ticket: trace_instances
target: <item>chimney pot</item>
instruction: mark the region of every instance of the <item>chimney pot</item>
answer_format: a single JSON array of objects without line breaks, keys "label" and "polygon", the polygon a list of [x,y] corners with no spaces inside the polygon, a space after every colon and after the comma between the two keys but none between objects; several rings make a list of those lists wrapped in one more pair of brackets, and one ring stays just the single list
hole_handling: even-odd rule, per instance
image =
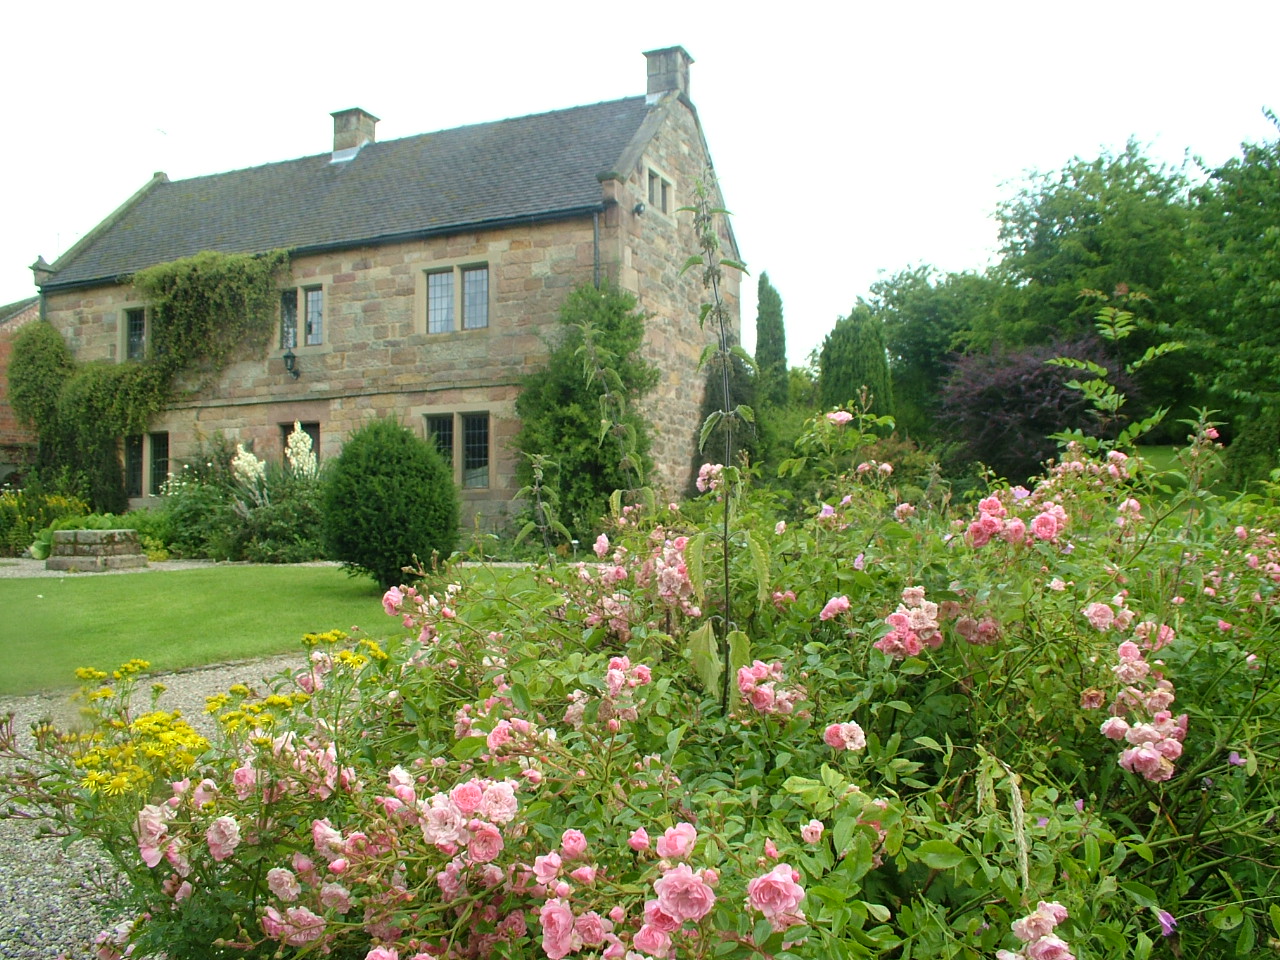
[{"label": "chimney pot", "polygon": [[653,50],[643,53],[647,61],[647,96],[652,99],[669,92],[674,92],[687,98],[689,94],[689,66],[695,61],[681,45]]}]

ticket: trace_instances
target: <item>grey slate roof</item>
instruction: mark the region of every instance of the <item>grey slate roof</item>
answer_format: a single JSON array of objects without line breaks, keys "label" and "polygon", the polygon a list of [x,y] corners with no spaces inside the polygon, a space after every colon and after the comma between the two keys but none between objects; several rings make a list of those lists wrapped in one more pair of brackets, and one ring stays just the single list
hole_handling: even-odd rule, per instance
[{"label": "grey slate roof", "polygon": [[44,289],[115,279],[151,265],[208,250],[257,253],[283,247],[299,251],[360,245],[504,222],[557,217],[601,207],[600,173],[613,171],[650,111],[644,97],[635,97],[365,145],[349,163],[331,164],[330,153],[182,181],[157,180],[57,262]]}]

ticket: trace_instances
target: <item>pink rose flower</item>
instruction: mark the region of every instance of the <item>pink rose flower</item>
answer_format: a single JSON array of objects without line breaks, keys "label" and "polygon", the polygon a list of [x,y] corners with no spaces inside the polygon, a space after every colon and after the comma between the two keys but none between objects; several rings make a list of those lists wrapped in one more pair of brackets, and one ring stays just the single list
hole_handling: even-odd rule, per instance
[{"label": "pink rose flower", "polygon": [[853,418],[852,414],[846,411],[838,410],[826,414],[826,419],[833,424],[838,426],[842,426],[850,422]]},{"label": "pink rose flower", "polygon": [[832,748],[839,750],[857,751],[863,749],[866,745],[865,733],[856,722],[830,724],[825,730],[823,737],[825,743]]},{"label": "pink rose flower", "polygon": [[587,849],[587,842],[583,833],[575,829],[568,829],[562,834],[561,843],[561,850],[563,858],[569,860],[580,859],[585,856]]},{"label": "pink rose flower", "polygon": [[820,620],[827,621],[832,619],[850,609],[850,603],[847,596],[841,595],[830,599],[820,613]]},{"label": "pink rose flower", "polygon": [[1031,522],[1031,533],[1037,539],[1044,541],[1050,541],[1056,538],[1058,531],[1058,525],[1056,519],[1048,512],[1038,514]]},{"label": "pink rose flower", "polygon": [[666,830],[662,837],[658,839],[656,846],[658,855],[663,858],[674,859],[685,859],[692,853],[697,837],[696,829],[690,824],[682,822]]},{"label": "pink rose flower", "polygon": [[385,612],[390,616],[395,616],[399,611],[404,599],[404,593],[397,587],[392,587],[383,595],[382,602]]},{"label": "pink rose flower", "polygon": [[690,920],[697,922],[709,913],[715,902],[715,895],[699,873],[695,873],[688,865],[682,863],[666,873],[653,883],[660,908],[667,914],[680,921]]},{"label": "pink rose flower", "polygon": [[206,838],[211,854],[215,861],[221,862],[229,858],[241,841],[238,823],[230,816],[223,816],[214,821],[206,831]]},{"label": "pink rose flower", "polygon": [[569,954],[574,948],[575,919],[572,910],[560,897],[546,900],[540,911],[539,918],[543,933],[542,946],[545,953],[552,960],[559,960]]},{"label": "pink rose flower", "polygon": [[604,943],[606,935],[610,929],[610,924],[595,911],[588,911],[575,919],[575,932],[585,947],[598,946]]},{"label": "pink rose flower", "polygon": [[486,863],[495,859],[503,851],[504,844],[502,836],[498,828],[494,825],[485,821],[473,820],[469,826],[471,836],[468,845],[468,855],[474,863]]},{"label": "pink rose flower", "polygon": [[536,881],[545,886],[551,884],[559,875],[562,863],[560,855],[554,852],[549,853],[535,858],[533,868]]},{"label": "pink rose flower", "polygon": [[642,953],[652,957],[665,958],[671,949],[671,939],[669,934],[646,922],[635,935],[632,942],[633,946]]},{"label": "pink rose flower", "polygon": [[267,878],[268,887],[275,896],[282,900],[291,902],[297,900],[301,890],[300,886],[295,876],[290,870],[283,868],[274,868],[268,871]]},{"label": "pink rose flower", "polygon": [[628,840],[628,844],[635,852],[642,852],[650,848],[650,839],[645,828],[642,827],[635,830],[630,836]]},{"label": "pink rose flower", "polygon": [[681,921],[677,919],[663,910],[657,899],[646,900],[643,909],[644,923],[664,932],[671,933],[681,928]]},{"label": "pink rose flower", "polygon": [[1090,625],[1099,631],[1105,631],[1113,625],[1115,618],[1115,614],[1111,607],[1104,603],[1094,602],[1085,607],[1083,612]]},{"label": "pink rose flower", "polygon": [[138,844],[141,857],[146,865],[153,868],[158,865],[163,857],[162,843],[166,839],[168,830],[167,821],[173,814],[170,808],[150,804],[143,807],[137,817]]},{"label": "pink rose flower", "polygon": [[608,553],[610,545],[609,539],[605,533],[599,535],[594,544],[593,549],[597,557],[602,559]]},{"label": "pink rose flower", "polygon": [[449,798],[462,816],[471,816],[478,810],[483,799],[484,789],[482,781],[474,778],[466,782],[457,785],[449,792]]},{"label": "pink rose flower", "polygon": [[1027,960],[1076,960],[1067,943],[1056,936],[1048,935],[1027,944],[1025,949]]},{"label": "pink rose flower", "polygon": [[805,892],[798,882],[800,874],[785,863],[776,866],[769,872],[748,882],[748,905],[771,921],[796,916],[800,904],[805,897]]},{"label": "pink rose flower", "polygon": [[812,819],[808,823],[801,827],[800,831],[802,840],[808,844],[817,844],[820,840],[823,834],[825,828],[823,823],[816,819]]},{"label": "pink rose flower", "polygon": [[364,960],[399,960],[398,951],[394,949],[384,946],[375,946],[369,950]]},{"label": "pink rose flower", "polygon": [[334,911],[339,914],[346,914],[351,908],[350,893],[345,887],[337,883],[330,882],[323,885],[320,892],[320,901],[323,906]]},{"label": "pink rose flower", "polygon": [[1125,738],[1129,730],[1129,724],[1123,718],[1114,716],[1109,718],[1101,724],[1100,731],[1102,735],[1114,740],[1120,740]]},{"label": "pink rose flower", "polygon": [[495,823],[502,824],[508,823],[515,818],[518,808],[518,801],[515,794],[516,781],[504,780],[485,784],[483,797],[478,810],[479,815]]}]

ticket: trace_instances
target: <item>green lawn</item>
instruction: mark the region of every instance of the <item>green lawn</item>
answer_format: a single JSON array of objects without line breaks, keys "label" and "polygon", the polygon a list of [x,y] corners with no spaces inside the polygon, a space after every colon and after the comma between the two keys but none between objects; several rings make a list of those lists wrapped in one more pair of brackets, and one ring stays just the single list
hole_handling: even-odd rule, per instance
[{"label": "green lawn", "polygon": [[0,696],[77,686],[72,672],[81,665],[110,670],[133,657],[149,660],[157,672],[191,666],[302,651],[299,639],[305,633],[360,626],[370,636],[384,638],[400,630],[398,622],[386,616],[379,603],[381,592],[369,578],[351,578],[335,567],[221,566],[198,569],[121,575],[0,580]]}]

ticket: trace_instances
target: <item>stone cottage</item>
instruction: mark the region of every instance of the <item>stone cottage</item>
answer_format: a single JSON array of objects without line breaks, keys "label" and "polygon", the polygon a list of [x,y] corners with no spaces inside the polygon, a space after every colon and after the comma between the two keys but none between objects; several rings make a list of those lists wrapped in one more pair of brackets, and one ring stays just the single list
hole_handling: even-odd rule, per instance
[{"label": "stone cottage", "polygon": [[[322,459],[336,455],[349,432],[370,418],[391,415],[437,441],[452,461],[467,517],[488,529],[501,528],[515,493],[514,402],[521,378],[543,362],[561,301],[578,284],[607,281],[635,294],[649,317],[645,350],[663,375],[649,406],[659,483],[679,492],[687,482],[705,384],[696,364],[711,335],[696,322],[705,295],[695,270],[680,276],[682,262],[697,249],[689,214],[677,212],[712,166],[689,88],[690,56],[680,46],[647,52],[647,95],[380,142],[375,137],[378,118],[360,108],[335,112],[331,152],[173,183],[161,172],[52,266],[39,259],[34,269],[44,316],[63,334],[77,359],[127,363],[145,355],[150,317],[127,280],[136,270],[203,251],[240,252],[291,251],[291,276],[280,291],[280,330],[267,356],[237,361],[210,387],[168,408],[145,436],[121,438],[129,496],[154,496],[170,467],[215,433],[252,445],[261,457],[282,456],[283,438],[297,420],[312,434]],[[737,333],[739,284],[730,270],[725,293]],[[724,256],[739,259],[731,231],[722,227]]]}]

